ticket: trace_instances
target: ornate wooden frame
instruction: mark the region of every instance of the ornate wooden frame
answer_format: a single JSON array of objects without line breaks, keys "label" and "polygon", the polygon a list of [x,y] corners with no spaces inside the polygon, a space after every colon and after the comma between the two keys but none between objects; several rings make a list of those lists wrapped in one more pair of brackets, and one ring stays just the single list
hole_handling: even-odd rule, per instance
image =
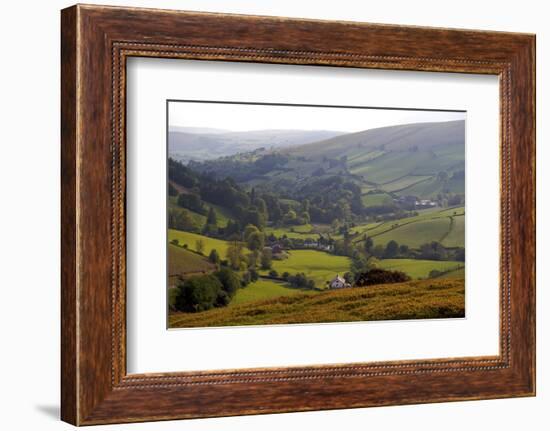
[{"label": "ornate wooden frame", "polygon": [[[62,373],[61,419],[76,425],[360,407],[535,395],[535,35],[263,17],[78,5],[62,11],[61,43],[62,47]],[[127,57],[136,56],[351,67],[492,74],[500,76],[501,134],[501,341],[499,356],[321,366],[127,375],[125,364],[125,66]]]}]

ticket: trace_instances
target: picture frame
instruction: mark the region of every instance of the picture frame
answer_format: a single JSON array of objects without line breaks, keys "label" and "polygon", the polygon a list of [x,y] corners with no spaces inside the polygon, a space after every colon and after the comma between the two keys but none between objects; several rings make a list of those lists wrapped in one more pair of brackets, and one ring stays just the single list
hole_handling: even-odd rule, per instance
[{"label": "picture frame", "polygon": [[[363,407],[528,396],[535,396],[535,35],[525,34],[369,24],[86,5],[76,5],[61,12],[61,227],[62,278],[61,283],[61,419],[75,425],[83,425]],[[500,89],[500,221],[500,296],[499,355],[487,357],[453,357],[436,359],[261,368],[127,374],[126,269],[126,109],[127,59],[138,57],[416,71],[497,75]]]}]

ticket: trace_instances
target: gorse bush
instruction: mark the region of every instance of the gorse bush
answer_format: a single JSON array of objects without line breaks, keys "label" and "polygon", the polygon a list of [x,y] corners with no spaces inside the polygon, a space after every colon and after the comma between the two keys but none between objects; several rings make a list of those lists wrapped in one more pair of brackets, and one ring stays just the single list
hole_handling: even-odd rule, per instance
[{"label": "gorse bush", "polygon": [[366,272],[358,274],[358,275],[355,281],[355,286],[363,286],[380,284],[397,283],[409,281],[410,277],[406,274],[404,272],[398,271],[385,270],[380,268],[375,268]]}]

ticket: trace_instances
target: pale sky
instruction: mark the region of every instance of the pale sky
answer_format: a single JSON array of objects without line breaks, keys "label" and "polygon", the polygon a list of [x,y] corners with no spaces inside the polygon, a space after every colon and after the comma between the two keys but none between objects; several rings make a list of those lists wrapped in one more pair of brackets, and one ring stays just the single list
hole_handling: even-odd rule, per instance
[{"label": "pale sky", "polygon": [[330,130],[346,132],[355,132],[380,127],[401,124],[424,122],[440,122],[466,119],[466,112],[443,112],[370,109],[287,106],[264,105],[179,102],[169,101],[169,126],[218,128],[233,131],[242,131],[280,129],[319,130]]}]

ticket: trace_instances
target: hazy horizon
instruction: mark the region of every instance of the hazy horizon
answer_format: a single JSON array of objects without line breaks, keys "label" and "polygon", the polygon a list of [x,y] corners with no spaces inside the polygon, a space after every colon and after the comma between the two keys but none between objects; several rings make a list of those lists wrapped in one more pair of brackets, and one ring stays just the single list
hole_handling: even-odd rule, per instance
[{"label": "hazy horizon", "polygon": [[466,119],[466,112],[428,111],[418,111],[403,109],[389,109],[354,107],[335,107],[284,105],[231,104],[215,102],[188,102],[170,101],[168,107],[169,128],[210,129],[222,132],[249,132],[271,130],[322,131],[331,131],[343,133],[353,133],[376,128],[407,124],[414,124],[428,122],[446,122]]}]

